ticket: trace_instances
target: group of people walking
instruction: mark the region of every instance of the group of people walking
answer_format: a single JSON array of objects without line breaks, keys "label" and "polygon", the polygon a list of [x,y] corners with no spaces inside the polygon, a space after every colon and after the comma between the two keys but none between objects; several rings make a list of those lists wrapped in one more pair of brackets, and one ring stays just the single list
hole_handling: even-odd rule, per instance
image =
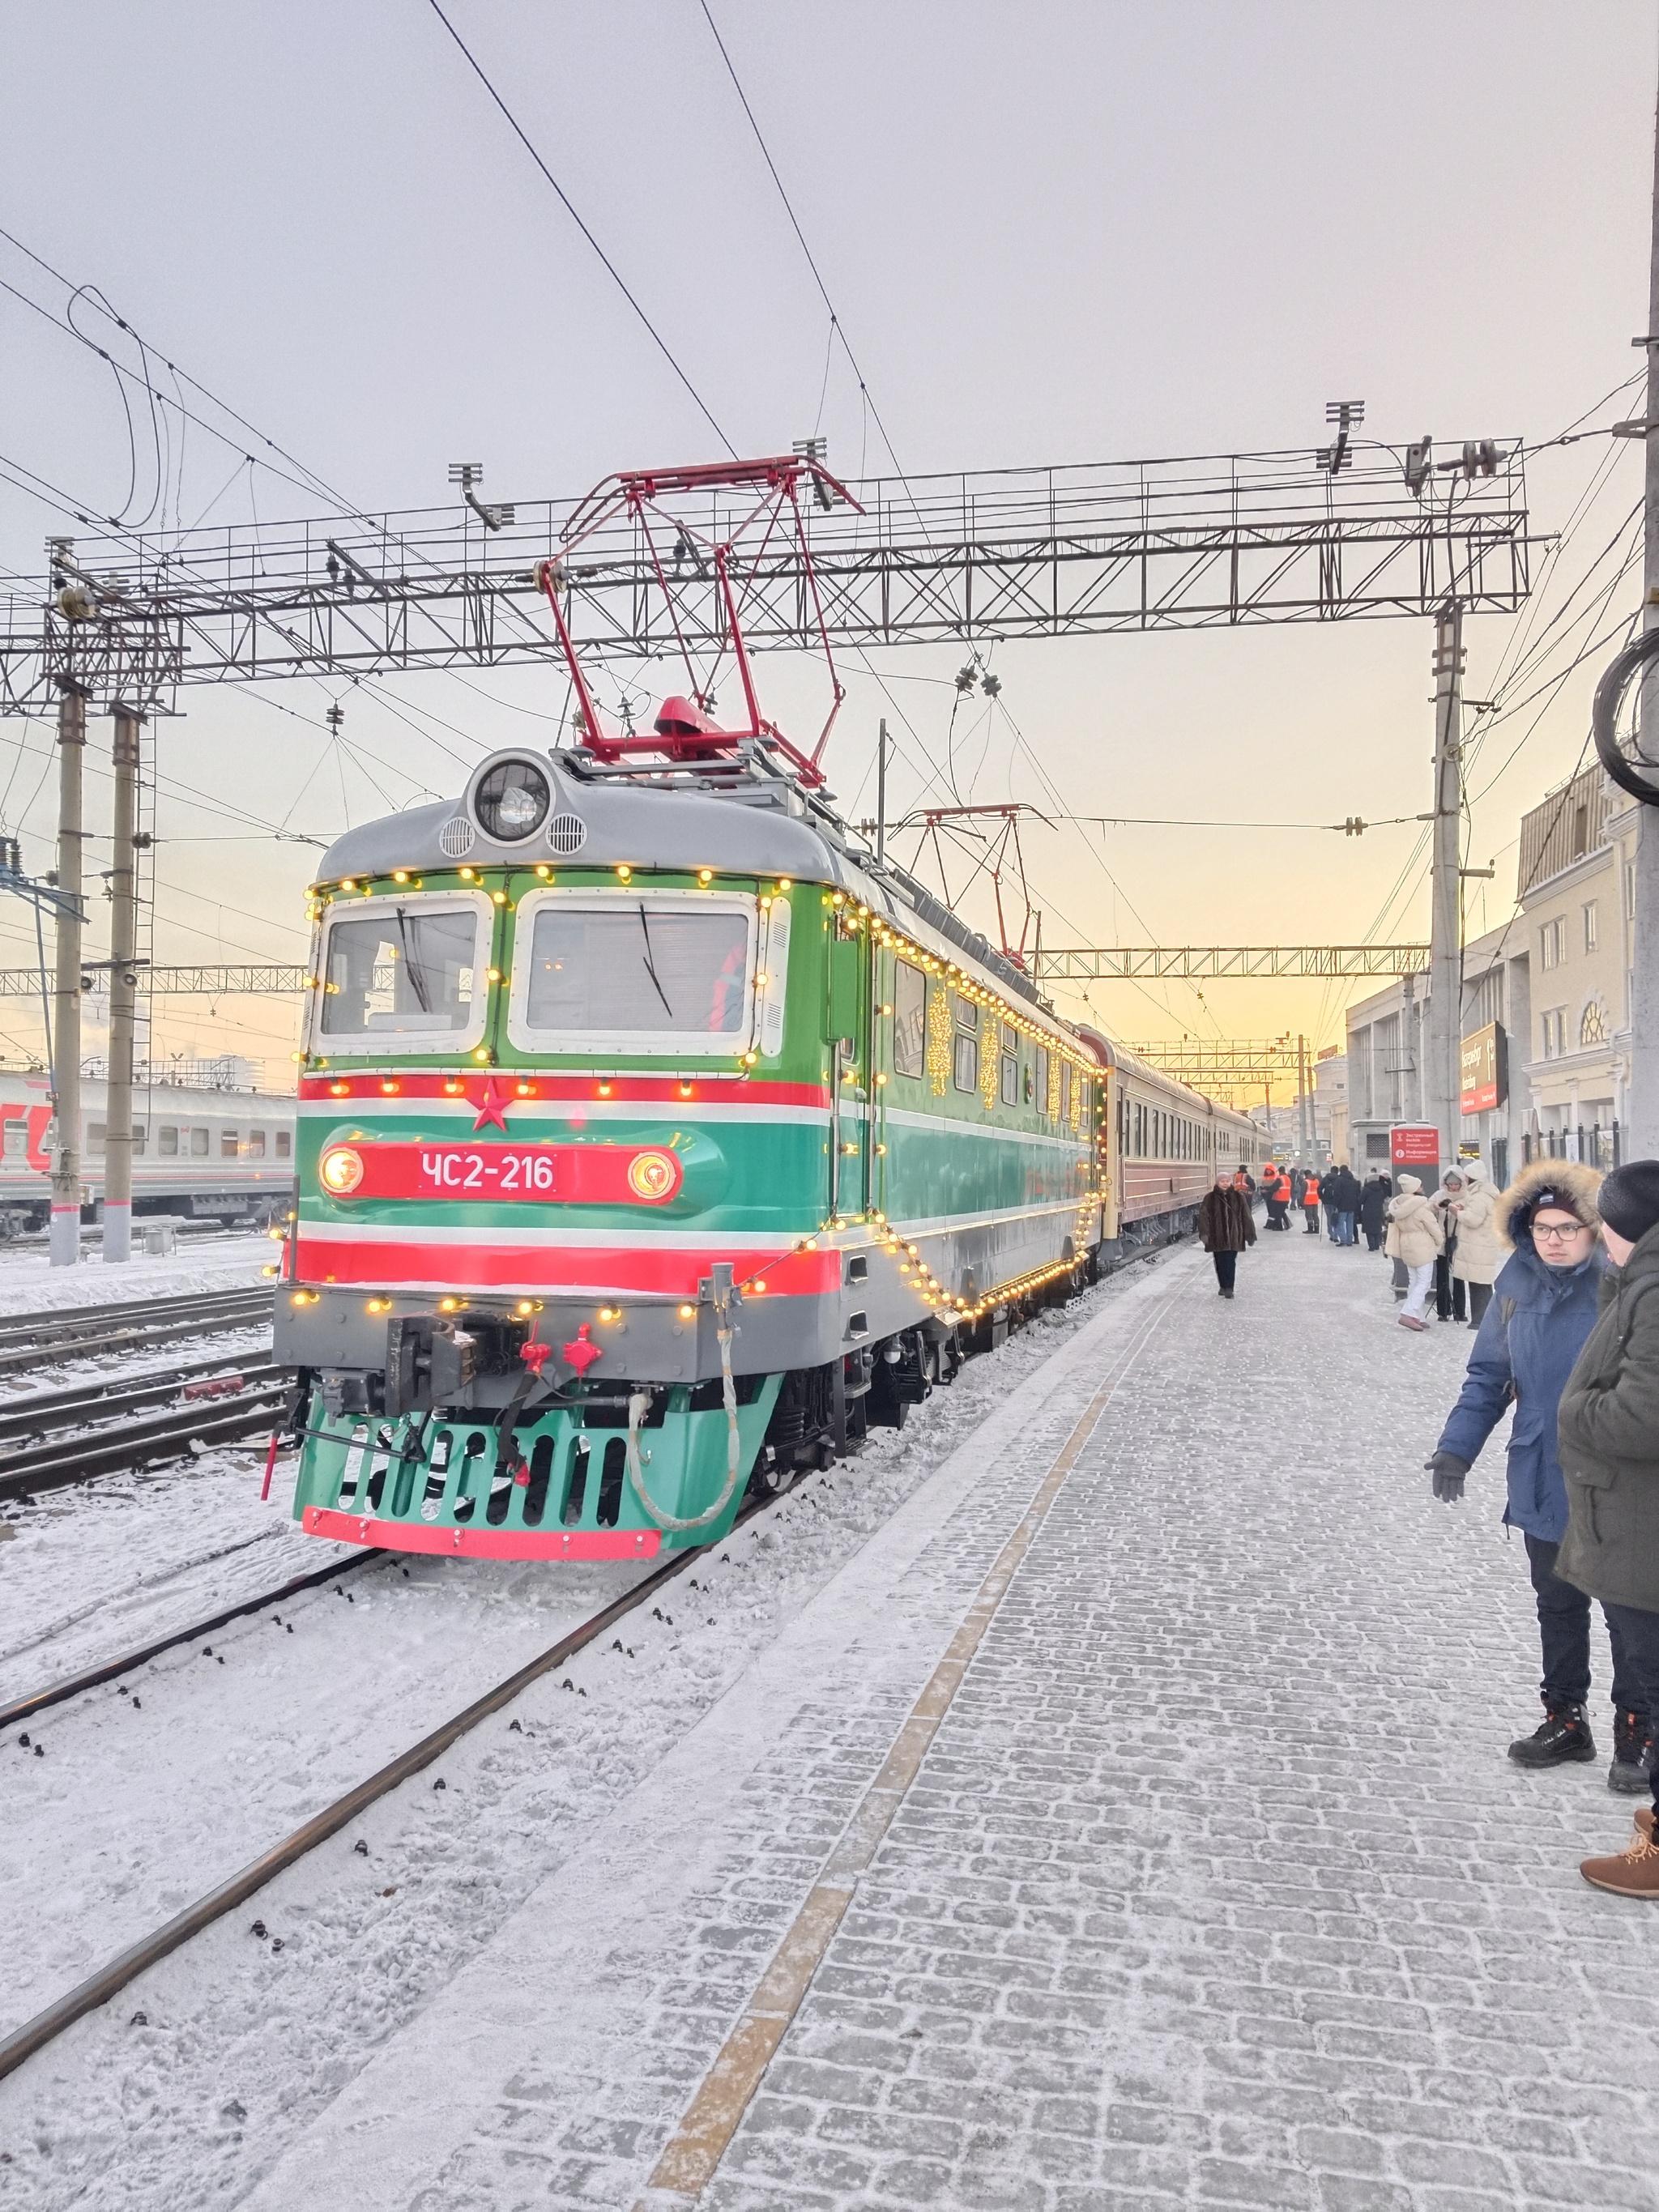
[{"label": "group of people walking", "polygon": [[1504,1411],[1513,1405],[1504,1522],[1522,1531],[1542,1647],[1541,1724],[1509,1746],[1509,1757],[1530,1771],[1595,1760],[1597,1753],[1589,1719],[1591,1600],[1601,1601],[1612,1649],[1613,1725],[1609,1787],[1651,1798],[1635,1815],[1635,1835],[1626,1850],[1580,1863],[1587,1881],[1620,1896],[1659,1899],[1659,1778],[1653,1739],[1659,1712],[1659,1160],[1630,1163],[1606,1175],[1577,1164],[1547,1159],[1529,1166],[1492,1203],[1489,1220],[1503,1259],[1482,1313],[1462,1392],[1426,1467],[1437,1500],[1460,1502],[1470,1468]]}]

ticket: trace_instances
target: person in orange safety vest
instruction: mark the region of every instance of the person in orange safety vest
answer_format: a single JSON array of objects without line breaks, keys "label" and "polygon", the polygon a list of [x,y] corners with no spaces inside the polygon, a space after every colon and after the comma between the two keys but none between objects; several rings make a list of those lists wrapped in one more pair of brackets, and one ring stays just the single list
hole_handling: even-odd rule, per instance
[{"label": "person in orange safety vest", "polygon": [[1306,1232],[1316,1236],[1320,1234],[1320,1179],[1316,1170],[1310,1169],[1304,1176],[1302,1201]]}]

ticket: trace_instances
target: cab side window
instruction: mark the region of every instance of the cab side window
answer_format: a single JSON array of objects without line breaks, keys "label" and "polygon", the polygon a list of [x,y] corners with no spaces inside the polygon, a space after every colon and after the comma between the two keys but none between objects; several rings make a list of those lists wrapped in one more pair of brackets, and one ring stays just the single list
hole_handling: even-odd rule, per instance
[{"label": "cab side window", "polygon": [[927,977],[922,970],[901,958],[895,963],[894,994],[894,1067],[896,1074],[920,1079],[925,1072]]}]

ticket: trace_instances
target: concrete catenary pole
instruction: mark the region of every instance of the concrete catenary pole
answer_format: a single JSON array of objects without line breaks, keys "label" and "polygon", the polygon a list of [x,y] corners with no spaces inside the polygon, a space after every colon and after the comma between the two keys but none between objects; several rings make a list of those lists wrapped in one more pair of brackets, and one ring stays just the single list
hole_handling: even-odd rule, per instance
[{"label": "concrete catenary pole", "polygon": [[1449,600],[1437,615],[1433,668],[1436,680],[1435,804],[1432,822],[1432,890],[1430,990],[1424,1057],[1424,1119],[1439,1129],[1442,1168],[1455,1163],[1461,1131],[1459,1104],[1462,1015],[1462,972],[1460,866],[1462,794],[1462,694],[1464,653],[1460,604]]},{"label": "concrete catenary pole", "polygon": [[109,986],[110,1018],[106,1121],[102,1255],[106,1264],[126,1264],[131,1255],[134,1108],[133,1090],[137,930],[135,848],[141,719],[132,709],[119,705],[115,708],[113,750],[114,790]]},{"label": "concrete catenary pole", "polygon": [[60,777],[58,883],[65,897],[57,910],[54,1006],[55,1146],[52,1156],[49,1254],[52,1267],[77,1266],[80,1257],[81,1162],[81,1026],[82,848],[82,803],[86,708],[84,693],[66,681],[60,692],[58,734],[60,758]]},{"label": "concrete catenary pole", "polygon": [[[1631,995],[1632,1065],[1628,1120],[1623,1152],[1626,1158],[1659,1158],[1659,808],[1641,806],[1635,860]],[[1644,338],[1648,372],[1644,413],[1644,631],[1659,627],[1659,115],[1656,112],[1648,317]],[[1650,673],[1641,694],[1640,744],[1649,760],[1659,758],[1659,674]]]}]

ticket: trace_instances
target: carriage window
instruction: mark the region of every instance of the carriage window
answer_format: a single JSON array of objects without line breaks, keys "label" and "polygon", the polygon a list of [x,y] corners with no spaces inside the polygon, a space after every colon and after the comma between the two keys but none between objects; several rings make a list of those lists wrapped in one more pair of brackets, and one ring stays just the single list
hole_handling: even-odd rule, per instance
[{"label": "carriage window", "polygon": [[1000,1097],[1002,1103],[1011,1106],[1018,1103],[1018,1070],[1017,1054],[1006,1049],[1000,1055]]},{"label": "carriage window", "polygon": [[977,1035],[979,1025],[979,1015],[977,1008],[972,1000],[963,995],[953,994],[954,1016],[957,1028]]},{"label": "carriage window", "polygon": [[1069,1060],[1062,1062],[1060,1073],[1060,1110],[1059,1118],[1063,1121],[1070,1121],[1072,1115],[1073,1068]]},{"label": "carriage window", "polygon": [[244,1150],[248,1156],[257,1158],[264,1157],[266,1150],[266,1133],[261,1129],[254,1129],[250,1131]]},{"label": "carriage window", "polygon": [[534,915],[524,1019],[532,1030],[586,1033],[738,1036],[743,1030],[749,988],[750,915],[745,910],[677,902],[628,900],[586,906],[558,900],[538,908]]},{"label": "carriage window", "polygon": [[471,908],[432,909],[399,902],[368,916],[334,919],[329,926],[322,966],[321,1033],[331,1040],[465,1031],[472,1022],[479,915]]},{"label": "carriage window", "polygon": [[289,1158],[291,1155],[291,1132],[279,1129],[275,1135],[275,1156],[279,1158]]},{"label": "carriage window", "polygon": [[1049,1052],[1048,1047],[1037,1046],[1035,1054],[1035,1093],[1037,1109],[1040,1113],[1047,1113],[1049,1083]]},{"label": "carriage window", "polygon": [[179,1150],[179,1131],[176,1126],[161,1125],[158,1134],[158,1151],[161,1155],[167,1157],[177,1156]]},{"label": "carriage window", "polygon": [[27,1121],[20,1115],[7,1121],[3,1126],[3,1156],[9,1158],[27,1156]]},{"label": "carriage window", "polygon": [[954,1085],[958,1091],[974,1093],[978,1088],[978,1044],[975,1037],[958,1031],[955,1038],[954,1066]]},{"label": "carriage window", "polygon": [[902,1075],[921,1078],[925,1070],[927,980],[924,971],[901,959],[896,962],[894,988],[894,1071]]},{"label": "carriage window", "polygon": [[239,1152],[239,1133],[235,1129],[222,1128],[220,1134],[220,1155],[222,1158],[235,1158]]},{"label": "carriage window", "polygon": [[197,1127],[189,1132],[191,1157],[206,1158],[210,1151],[210,1131],[204,1127]]}]

